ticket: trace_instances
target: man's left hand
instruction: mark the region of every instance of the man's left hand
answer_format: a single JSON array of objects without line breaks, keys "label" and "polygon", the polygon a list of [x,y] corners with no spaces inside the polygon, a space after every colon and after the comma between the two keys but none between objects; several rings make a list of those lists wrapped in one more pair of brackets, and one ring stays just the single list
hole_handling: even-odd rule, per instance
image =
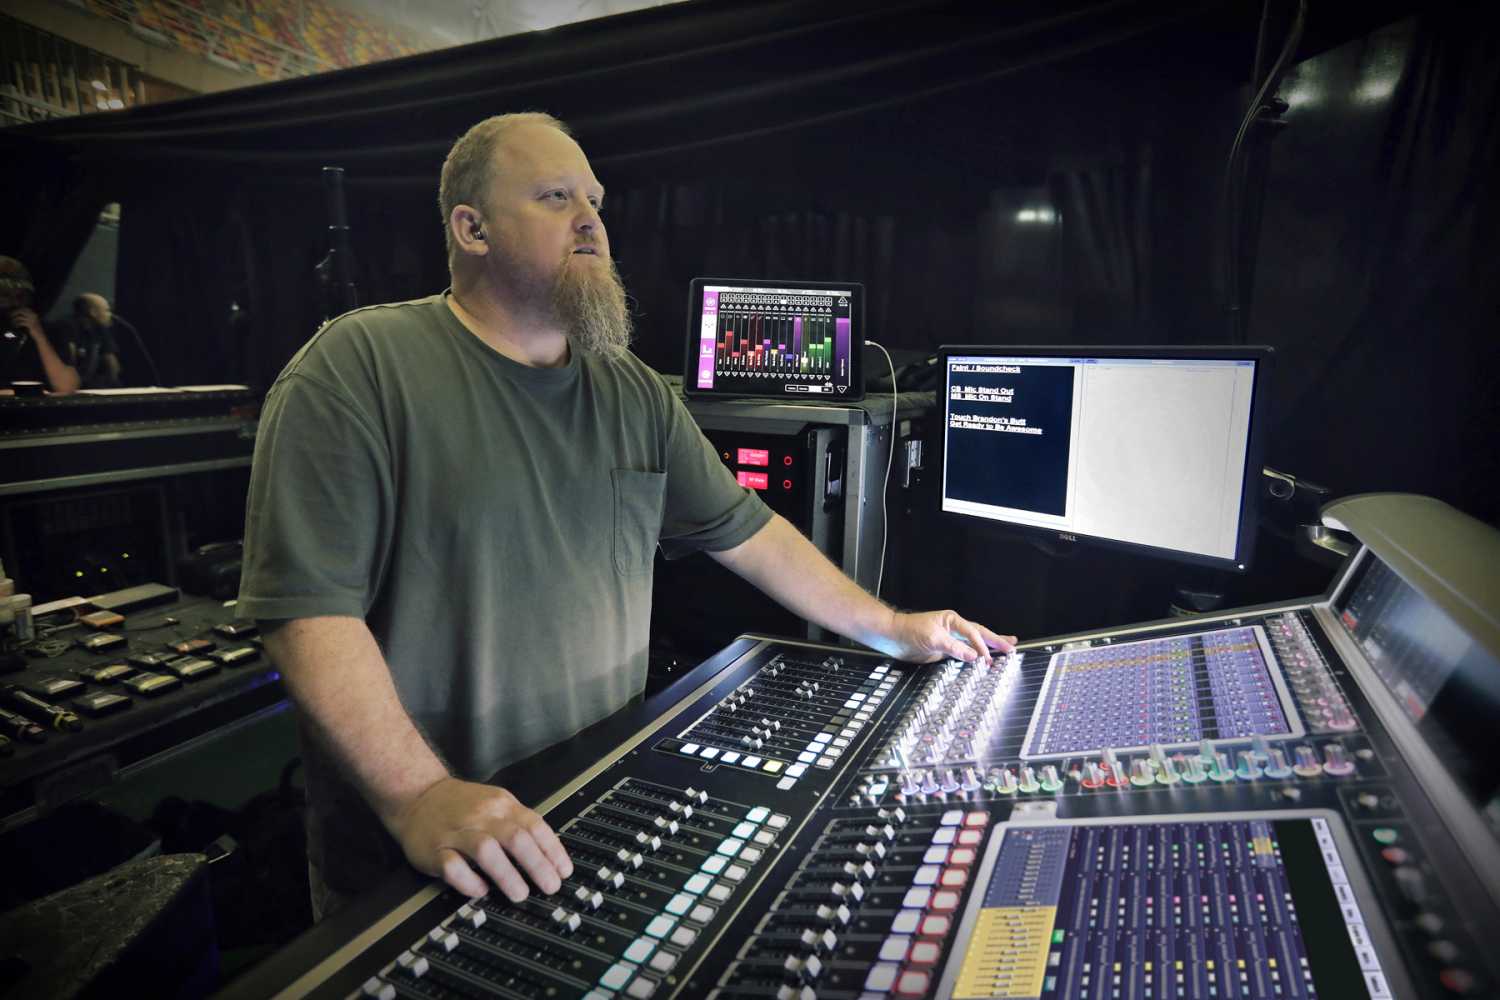
[{"label": "man's left hand", "polygon": [[912,662],[932,662],[949,657],[968,662],[990,659],[991,652],[1010,653],[1018,642],[1014,635],[1000,635],[983,626],[968,620],[951,610],[910,613],[893,612],[891,628],[888,633],[890,644],[881,650],[898,658]]}]

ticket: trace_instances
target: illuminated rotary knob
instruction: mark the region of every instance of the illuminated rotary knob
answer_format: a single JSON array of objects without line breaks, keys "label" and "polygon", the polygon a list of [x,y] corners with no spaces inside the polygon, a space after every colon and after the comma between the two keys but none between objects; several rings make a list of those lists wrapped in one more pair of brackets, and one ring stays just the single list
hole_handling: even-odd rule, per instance
[{"label": "illuminated rotary knob", "polygon": [[1181,779],[1190,784],[1202,783],[1208,777],[1203,764],[1202,756],[1194,754],[1180,758],[1182,762]]},{"label": "illuminated rotary knob", "polygon": [[1284,750],[1279,747],[1274,747],[1270,749],[1267,763],[1264,768],[1264,773],[1266,777],[1277,780],[1283,779],[1291,776],[1293,771],[1287,760]]},{"label": "illuminated rotary knob", "polygon": [[1334,742],[1326,745],[1324,749],[1324,761],[1322,768],[1325,773],[1335,776],[1345,776],[1351,774],[1355,771],[1355,765],[1348,757],[1344,746],[1340,743]]},{"label": "illuminated rotary knob", "polygon": [[1158,782],[1167,785],[1177,784],[1181,779],[1175,762],[1167,756],[1163,748],[1159,745],[1153,745],[1151,752],[1151,760],[1155,769],[1155,777]]},{"label": "illuminated rotary knob", "polygon": [[1326,712],[1326,723],[1329,728],[1340,731],[1348,731],[1356,729],[1358,724],[1347,704],[1341,701]]},{"label": "illuminated rotary knob", "polygon": [[1029,766],[1023,766],[1021,769],[1018,784],[1018,790],[1024,793],[1031,794],[1038,792],[1040,787],[1033,768]]},{"label": "illuminated rotary knob", "polygon": [[1129,775],[1113,749],[1105,748],[1102,752],[1102,759],[1105,772],[1105,783],[1114,788],[1126,787],[1130,782]]},{"label": "illuminated rotary knob", "polygon": [[1322,767],[1316,750],[1313,746],[1306,744],[1299,744],[1295,749],[1295,762],[1292,768],[1296,775],[1306,778],[1315,777],[1322,774]]}]

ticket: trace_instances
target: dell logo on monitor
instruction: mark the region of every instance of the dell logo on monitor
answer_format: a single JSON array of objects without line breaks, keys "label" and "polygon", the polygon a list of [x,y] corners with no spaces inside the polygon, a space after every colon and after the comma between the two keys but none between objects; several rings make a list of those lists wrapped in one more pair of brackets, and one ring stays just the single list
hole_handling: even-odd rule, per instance
[{"label": "dell logo on monitor", "polygon": [[1059,532],[1059,538],[1069,542],[1077,542],[1078,540],[1076,536],[1065,532]]}]

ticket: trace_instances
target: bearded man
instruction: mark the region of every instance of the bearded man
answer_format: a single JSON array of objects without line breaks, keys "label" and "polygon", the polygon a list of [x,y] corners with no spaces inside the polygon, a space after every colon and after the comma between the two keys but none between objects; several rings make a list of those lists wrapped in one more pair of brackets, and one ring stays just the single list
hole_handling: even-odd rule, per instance
[{"label": "bearded man", "polygon": [[653,553],[659,544],[670,558],[704,550],[803,617],[906,660],[979,659],[1014,643],[949,611],[902,615],[866,594],[751,492],[740,488],[663,379],[629,353],[630,321],[600,212],[605,194],[583,152],[556,118],[532,112],[488,118],[459,139],[444,162],[439,189],[453,286],[430,299],[358,309],[329,323],[291,360],[268,394],[260,424],[250,488],[239,613],[260,620],[268,648],[298,709],[309,798],[309,861],[315,916],[323,917],[402,860],[474,897],[495,885],[512,900],[572,887],[572,861],[544,819],[485,778],[619,710],[645,686]]}]

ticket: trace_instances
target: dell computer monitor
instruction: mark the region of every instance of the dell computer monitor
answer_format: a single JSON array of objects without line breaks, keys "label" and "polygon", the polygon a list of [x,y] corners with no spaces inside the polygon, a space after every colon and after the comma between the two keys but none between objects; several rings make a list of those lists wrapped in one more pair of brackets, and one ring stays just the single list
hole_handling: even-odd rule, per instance
[{"label": "dell computer monitor", "polygon": [[690,285],[689,315],[683,385],[687,395],[773,398],[785,402],[833,403],[863,398],[864,287],[857,282],[696,278]]},{"label": "dell computer monitor", "polygon": [[1270,348],[1258,347],[1148,347],[1126,348],[951,346],[942,348],[943,400],[941,508],[944,512],[1071,541],[1098,542],[1201,565],[1244,572],[1252,552]]}]

